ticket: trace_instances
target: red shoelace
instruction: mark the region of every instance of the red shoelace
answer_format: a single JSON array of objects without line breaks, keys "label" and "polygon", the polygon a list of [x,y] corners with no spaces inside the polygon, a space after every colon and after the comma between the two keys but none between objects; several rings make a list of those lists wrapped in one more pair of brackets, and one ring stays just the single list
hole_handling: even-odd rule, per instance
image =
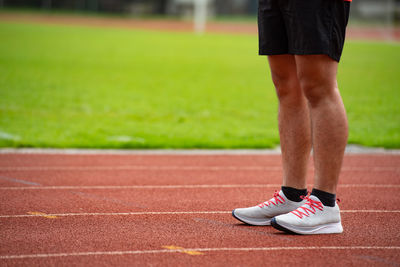
[{"label": "red shoelace", "polygon": [[[318,210],[317,209],[321,211],[323,210],[323,206],[322,202],[311,199],[309,195],[305,196],[301,196],[301,198],[307,200],[307,202],[302,206],[295,210],[290,213],[292,213],[297,216],[301,219],[305,216],[307,217],[308,216],[311,214],[316,214],[314,213]],[[310,207],[306,207],[307,204]]]},{"label": "red shoelace", "polygon": [[[271,205],[271,204],[276,205],[279,203],[281,203],[285,202],[284,198],[281,195],[280,196],[278,191],[275,191],[274,196],[273,194],[273,199],[271,199],[265,202],[259,204],[258,206],[261,208]],[[275,201],[275,202],[273,201],[274,199]]]}]

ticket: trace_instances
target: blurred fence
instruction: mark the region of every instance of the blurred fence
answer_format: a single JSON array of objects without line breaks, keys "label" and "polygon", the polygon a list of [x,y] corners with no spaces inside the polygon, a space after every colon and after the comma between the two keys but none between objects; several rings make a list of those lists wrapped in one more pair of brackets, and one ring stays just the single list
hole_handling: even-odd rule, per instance
[{"label": "blurred fence", "polygon": [[[75,10],[97,12],[103,12],[126,13],[137,15],[150,15],[154,14],[161,15],[172,15],[184,17],[189,17],[194,15],[194,10],[195,2],[201,1],[206,2],[207,8],[207,13],[209,17],[219,16],[240,15],[255,16],[257,13],[257,6],[258,0],[0,0],[0,7],[21,8],[31,8],[51,10],[55,10],[59,9],[66,10]],[[361,24],[373,24],[396,25],[400,24],[400,0],[353,0],[351,10],[351,22]]]},{"label": "blurred fence", "polygon": [[[138,14],[163,14],[186,15],[193,13],[192,11],[195,0],[0,0],[0,6],[7,7],[18,7],[44,9],[61,9],[108,12],[124,12]],[[209,14],[256,14],[257,8],[257,0],[201,0],[207,3]]]},{"label": "blurred fence", "polygon": [[381,24],[392,25],[397,25],[400,21],[400,0],[353,0],[351,8],[351,18],[353,23]]}]

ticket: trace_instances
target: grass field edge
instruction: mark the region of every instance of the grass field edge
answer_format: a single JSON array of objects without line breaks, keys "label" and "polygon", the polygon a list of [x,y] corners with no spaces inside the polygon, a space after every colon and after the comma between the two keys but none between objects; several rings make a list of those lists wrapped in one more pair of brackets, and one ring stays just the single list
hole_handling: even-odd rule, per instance
[{"label": "grass field edge", "polygon": [[[0,148],[0,154],[72,154],[70,155],[91,154],[95,155],[102,154],[112,154],[119,155],[117,154],[136,155],[213,155],[280,155],[281,153],[280,146],[273,149],[78,149],[70,148],[64,149],[42,148]],[[400,155],[400,149],[390,149],[366,147],[355,145],[347,145],[345,153],[348,154],[373,154],[396,155]]]}]

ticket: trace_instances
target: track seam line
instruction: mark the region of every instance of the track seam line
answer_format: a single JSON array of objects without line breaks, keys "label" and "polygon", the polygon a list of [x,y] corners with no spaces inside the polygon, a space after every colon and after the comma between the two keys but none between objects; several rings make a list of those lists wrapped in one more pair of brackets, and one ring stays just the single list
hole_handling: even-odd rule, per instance
[{"label": "track seam line", "polygon": [[[159,212],[155,211],[151,212],[127,212],[111,213],[113,212],[107,213],[74,213],[46,214],[46,216],[66,217],[81,216],[123,216],[146,215],[182,215],[205,214],[231,214],[233,211],[171,211]],[[341,210],[341,213],[400,213],[400,210]],[[19,215],[0,215],[0,218],[9,218],[44,217],[40,214],[21,214]]]},{"label": "track seam line", "polygon": [[[388,250],[400,250],[399,246],[325,246],[314,246],[312,247],[267,247],[229,248],[225,247],[219,248],[189,248],[185,250],[201,252],[210,252],[233,251],[268,251],[291,250],[371,250],[375,249]],[[173,250],[167,249],[162,249],[160,250],[143,250],[121,251],[105,251],[81,252],[65,253],[43,254],[12,255],[4,255],[0,256],[0,259],[6,260],[11,259],[38,258],[62,257],[75,256],[79,256],[118,255],[150,254],[169,253],[180,253],[183,251],[180,249]]]},{"label": "track seam line", "polygon": [[[0,190],[66,190],[101,189],[105,190],[120,189],[189,189],[196,188],[194,189],[209,188],[276,188],[281,186],[281,184],[215,184],[217,185],[209,184],[196,184],[194,185],[131,185],[119,186],[115,185],[101,186],[24,186],[4,187],[0,187]],[[338,187],[341,188],[400,188],[400,183],[399,185],[395,184],[339,184]],[[312,186],[310,183],[308,186]]]}]

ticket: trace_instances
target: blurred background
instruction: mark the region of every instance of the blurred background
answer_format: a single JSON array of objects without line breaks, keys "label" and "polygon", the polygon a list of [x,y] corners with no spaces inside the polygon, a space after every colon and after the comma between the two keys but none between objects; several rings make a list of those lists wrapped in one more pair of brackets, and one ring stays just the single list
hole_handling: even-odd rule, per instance
[{"label": "blurred background", "polygon": [[[124,14],[139,15],[163,15],[181,17],[187,18],[193,15],[196,2],[204,2],[207,6],[207,13],[209,18],[214,18],[224,16],[255,16],[257,12],[257,0],[158,0],[0,0],[0,6],[4,8],[30,8],[46,10],[68,10]],[[400,0],[357,0],[352,2],[352,21],[356,22],[373,23],[378,23],[388,25],[394,25],[400,21]]]},{"label": "blurred background", "polygon": [[[279,135],[277,127],[277,101],[266,58],[258,56],[257,27],[257,0],[0,0],[0,147],[116,148],[272,148],[279,145]],[[349,144],[400,149],[400,0],[353,0],[347,38],[338,77],[350,124]]]}]

